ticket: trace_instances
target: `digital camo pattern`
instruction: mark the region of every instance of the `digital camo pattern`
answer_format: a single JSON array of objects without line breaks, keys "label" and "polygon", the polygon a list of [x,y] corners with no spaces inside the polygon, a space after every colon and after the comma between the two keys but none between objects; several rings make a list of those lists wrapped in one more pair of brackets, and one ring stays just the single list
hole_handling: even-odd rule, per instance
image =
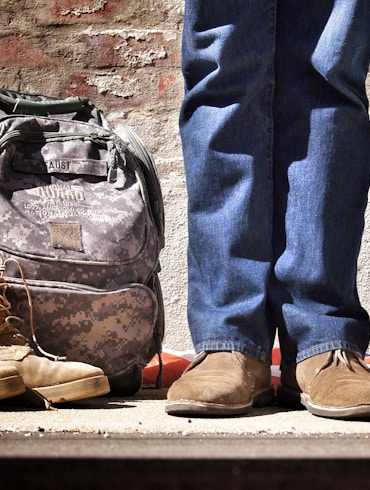
[{"label": "digital camo pattern", "polygon": [[[48,118],[10,117],[0,121],[0,142],[5,139],[4,147],[0,154],[0,205],[1,247],[9,256],[13,254],[21,259],[27,277],[89,284],[95,287],[109,287],[134,282],[146,282],[157,264],[159,249],[157,231],[149,213],[142,190],[144,183],[139,181],[135,170],[126,166],[109,139],[110,134],[95,127],[92,141],[88,137],[92,129],[88,124],[71,121],[56,122]],[[62,240],[56,240],[53,233],[59,223],[61,230],[79,226],[80,237],[69,238],[67,233]],[[53,141],[45,141],[42,137],[45,131],[49,134],[54,131]],[[107,180],[111,167],[116,178],[111,182]],[[74,134],[85,134],[88,141],[76,139]],[[99,143],[102,137],[108,138],[108,143]],[[60,140],[55,142],[55,131]],[[69,266],[72,260],[76,266]],[[17,274],[15,267],[12,273]]]},{"label": "digital camo pattern", "polygon": [[[135,365],[143,366],[149,361],[148,355],[157,317],[158,307],[155,295],[149,288],[141,285],[132,285],[115,291],[105,292],[38,287],[31,287],[34,327],[39,344],[48,352],[60,356],[67,356],[67,360],[76,360],[89,363],[102,368],[108,376],[129,369]],[[10,283],[7,295],[12,304],[12,312],[24,320],[25,324],[21,331],[27,338],[31,338],[29,323],[29,308],[24,286]]]}]

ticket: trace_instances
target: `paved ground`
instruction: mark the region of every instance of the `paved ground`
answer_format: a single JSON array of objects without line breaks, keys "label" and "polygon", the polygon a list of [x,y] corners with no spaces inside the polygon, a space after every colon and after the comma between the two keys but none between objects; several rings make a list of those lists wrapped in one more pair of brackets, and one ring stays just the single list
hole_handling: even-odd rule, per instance
[{"label": "paved ground", "polygon": [[166,390],[147,389],[132,397],[103,397],[60,406],[56,410],[32,409],[3,402],[0,407],[0,471],[2,488],[53,489],[143,489],[180,490],[229,488],[233,490],[267,487],[271,489],[346,489],[370,485],[370,420],[342,421],[314,417],[306,411],[291,411],[273,407],[255,410],[249,415],[233,418],[181,418],[167,415],[164,410]]},{"label": "paved ground", "polygon": [[255,436],[271,435],[308,436],[343,434],[341,435],[360,434],[364,437],[370,437],[370,420],[352,421],[334,420],[316,417],[305,411],[292,411],[274,407],[255,409],[252,413],[245,416],[233,418],[198,418],[176,417],[165,414],[164,410],[166,390],[144,389],[136,395],[124,398],[118,397],[103,397],[62,405],[55,410],[29,409],[25,407],[12,405],[10,401],[4,402],[0,405],[0,434],[15,433],[39,434],[58,433],[85,433],[109,436],[114,434],[137,435],[168,435],[186,437],[192,435],[210,436],[219,435]]}]

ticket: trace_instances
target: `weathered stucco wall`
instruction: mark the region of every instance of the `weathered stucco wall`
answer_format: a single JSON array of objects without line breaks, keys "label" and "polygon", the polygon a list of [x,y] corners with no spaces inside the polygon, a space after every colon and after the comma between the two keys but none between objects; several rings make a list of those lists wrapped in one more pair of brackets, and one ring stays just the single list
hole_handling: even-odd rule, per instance
[{"label": "weathered stucco wall", "polygon": [[[59,96],[86,95],[105,111],[113,123],[129,124],[142,138],[155,158],[161,179],[166,211],[166,247],[161,256],[162,268],[161,278],[166,306],[166,326],[165,346],[175,349],[189,349],[191,345],[186,318],[186,248],[187,236],[186,213],[186,192],[177,122],[182,93],[182,79],[180,69],[180,52],[183,5],[183,0],[59,0],[22,0],[2,0],[0,7],[0,50],[1,86],[15,90]],[[359,278],[360,294],[366,307],[370,312],[370,216],[369,212],[359,265]]]},{"label": "weathered stucco wall", "polygon": [[[358,263],[358,286],[360,298],[364,306],[370,314],[370,198],[368,200],[368,206],[366,211],[365,222],[365,228],[362,241],[362,245]],[[367,90],[369,101],[370,99],[370,71],[369,73],[367,83]],[[345,230],[342,231],[345,233]]]}]

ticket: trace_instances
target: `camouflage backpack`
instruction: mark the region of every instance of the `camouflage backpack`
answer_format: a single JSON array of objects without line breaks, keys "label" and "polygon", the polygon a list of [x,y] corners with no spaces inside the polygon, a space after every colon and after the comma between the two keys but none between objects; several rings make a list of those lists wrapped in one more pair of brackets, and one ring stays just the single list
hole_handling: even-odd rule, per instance
[{"label": "camouflage backpack", "polygon": [[76,97],[61,99],[0,90],[0,259],[7,264],[2,273],[8,285],[7,296],[12,305],[12,312],[24,320],[24,325],[18,328],[40,352],[66,356],[68,360],[78,360],[101,367],[109,377],[112,391],[121,394],[135,393],[141,386],[143,368],[156,353],[160,353],[164,330],[163,304],[159,279],[159,254],[164,245],[164,220],[162,196],[154,162],[141,141],[133,131],[125,126],[113,130],[103,113],[87,99]]}]

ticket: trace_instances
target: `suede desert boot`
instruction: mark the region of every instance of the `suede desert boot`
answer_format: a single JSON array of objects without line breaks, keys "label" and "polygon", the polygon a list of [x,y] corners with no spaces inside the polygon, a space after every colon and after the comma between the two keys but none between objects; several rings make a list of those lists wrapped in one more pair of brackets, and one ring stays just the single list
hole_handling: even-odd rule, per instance
[{"label": "suede desert boot", "polygon": [[265,406],[273,403],[275,395],[271,380],[271,371],[269,365],[238,352],[220,351],[222,352],[204,352],[199,354],[191,365],[187,368],[182,377],[175,381],[169,389],[167,397],[166,412],[171,415],[222,416],[230,416],[244,414],[251,410],[253,406]]},{"label": "suede desert boot", "polygon": [[277,394],[277,403],[284,405],[296,405],[298,402],[314,415],[331,418],[345,419],[370,417],[370,370],[357,353],[343,350],[333,350],[309,358],[299,363],[295,367],[282,372],[281,381]]},{"label": "suede desert boot", "polygon": [[20,395],[24,393],[26,389],[22,377],[18,373],[17,369],[4,363],[4,364],[0,362],[0,400],[13,397]]},{"label": "suede desert boot", "polygon": [[7,369],[15,375],[16,372],[22,378],[25,387],[35,391],[50,402],[59,403],[103,395],[110,391],[108,380],[101,369],[90,365],[79,362],[55,361],[36,355],[26,339],[16,327],[20,325],[21,319],[11,314],[11,305],[6,297],[7,283],[0,277],[0,369]]}]

